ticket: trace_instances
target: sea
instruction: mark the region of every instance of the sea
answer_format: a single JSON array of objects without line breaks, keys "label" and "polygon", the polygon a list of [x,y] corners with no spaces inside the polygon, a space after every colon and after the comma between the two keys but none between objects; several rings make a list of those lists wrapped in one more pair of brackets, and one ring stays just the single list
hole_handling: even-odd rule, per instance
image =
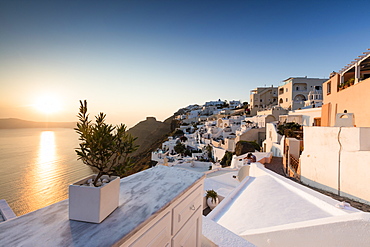
[{"label": "sea", "polygon": [[78,146],[78,136],[73,129],[62,128],[50,129],[44,129],[27,128],[23,129],[0,129],[0,199],[5,199],[16,215],[20,216],[55,203],[68,198],[68,186],[73,183],[93,173],[91,169],[78,160],[75,150]]}]

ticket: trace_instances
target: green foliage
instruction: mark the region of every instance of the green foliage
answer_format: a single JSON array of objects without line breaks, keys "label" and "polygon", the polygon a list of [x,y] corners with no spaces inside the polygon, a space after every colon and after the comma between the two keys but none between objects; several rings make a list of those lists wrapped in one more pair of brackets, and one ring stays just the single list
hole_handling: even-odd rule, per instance
[{"label": "green foliage", "polygon": [[85,164],[99,171],[94,183],[95,187],[98,179],[103,175],[124,175],[133,164],[129,155],[136,150],[137,150],[138,146],[134,144],[135,138],[130,135],[126,130],[126,126],[122,124],[115,126],[105,123],[106,114],[100,113],[95,118],[95,124],[89,118],[89,114],[87,114],[87,103],[86,100],[84,102],[80,101],[80,111],[78,115],[79,122],[77,123],[77,127],[74,129],[79,135],[80,144],[76,151],[79,160],[81,160]]},{"label": "green foliage", "polygon": [[182,136],[179,138],[181,142],[185,142],[189,139],[187,137],[183,136]]},{"label": "green foliage", "polygon": [[186,149],[185,145],[181,143],[177,143],[175,147],[174,146],[174,151],[179,154],[182,154],[183,155]]},{"label": "green foliage", "polygon": [[212,153],[213,147],[211,145],[207,145],[206,148],[206,152],[207,150],[209,160],[213,161],[213,158]]},{"label": "green foliage", "polygon": [[176,130],[173,134],[174,139],[175,138],[179,136],[183,136],[184,134],[185,133],[181,130],[180,129]]},{"label": "green foliage", "polygon": [[187,149],[184,151],[184,155],[187,156],[192,156],[192,154],[191,150]]},{"label": "green foliage", "polygon": [[353,76],[352,78],[351,78],[346,81],[342,83],[338,84],[338,89],[341,90],[347,87],[354,85],[355,79]]},{"label": "green foliage", "polygon": [[249,141],[249,143],[253,145],[255,148],[255,150],[260,151],[261,151],[261,146],[255,141]]},{"label": "green foliage", "polygon": [[259,151],[261,150],[261,146],[255,141],[244,141],[242,140],[238,142],[239,144],[239,142],[242,143],[248,143],[252,145],[254,149],[254,150],[249,152],[254,152],[254,151],[255,150]]},{"label": "green foliage", "polygon": [[349,85],[353,85],[355,81],[355,78],[353,77],[349,79],[346,83]]},{"label": "green foliage", "polygon": [[220,163],[222,167],[226,167],[231,165],[231,164],[233,153],[232,153],[228,151],[226,151],[225,154]]},{"label": "green foliage", "polygon": [[294,122],[288,122],[290,123],[285,123],[281,125],[278,126],[278,132],[280,135],[284,135],[288,137],[293,137],[297,136],[295,134],[296,131],[300,131],[302,128],[303,127],[299,124]]},{"label": "green foliage", "polygon": [[216,199],[218,196],[217,192],[213,190],[207,190],[206,193],[206,199],[211,198],[213,199],[211,200],[215,203],[216,203]]}]

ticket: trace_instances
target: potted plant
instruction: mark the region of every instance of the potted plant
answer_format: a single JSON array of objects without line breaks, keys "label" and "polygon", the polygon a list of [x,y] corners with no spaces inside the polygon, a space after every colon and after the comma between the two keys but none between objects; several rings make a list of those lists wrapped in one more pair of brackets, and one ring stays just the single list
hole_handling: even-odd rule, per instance
[{"label": "potted plant", "polygon": [[352,78],[351,78],[347,81],[349,86],[350,86],[354,85],[355,79],[353,76]]},{"label": "potted plant", "polygon": [[138,148],[134,144],[135,139],[126,130],[126,126],[122,124],[115,126],[105,123],[106,114],[100,113],[97,117],[94,124],[89,118],[89,114],[87,114],[87,104],[86,100],[84,102],[80,101],[80,110],[78,116],[79,121],[75,130],[79,135],[80,144],[76,151],[79,160],[92,168],[97,174],[81,180],[69,186],[69,219],[95,223],[100,223],[111,213],[118,207],[119,200],[120,176],[124,175],[132,165],[132,161],[129,155]]},{"label": "potted plant", "polygon": [[218,204],[219,202],[218,196],[216,191],[212,190],[207,190],[206,193],[206,198],[207,204],[212,211]]}]

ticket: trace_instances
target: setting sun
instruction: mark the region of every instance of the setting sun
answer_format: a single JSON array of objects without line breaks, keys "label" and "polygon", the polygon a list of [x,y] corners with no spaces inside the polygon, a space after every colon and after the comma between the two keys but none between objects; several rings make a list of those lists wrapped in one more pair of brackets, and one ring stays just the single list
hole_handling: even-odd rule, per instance
[{"label": "setting sun", "polygon": [[34,105],[37,110],[44,113],[49,114],[57,112],[61,110],[61,104],[59,100],[53,96],[45,96],[38,98],[35,105]]}]

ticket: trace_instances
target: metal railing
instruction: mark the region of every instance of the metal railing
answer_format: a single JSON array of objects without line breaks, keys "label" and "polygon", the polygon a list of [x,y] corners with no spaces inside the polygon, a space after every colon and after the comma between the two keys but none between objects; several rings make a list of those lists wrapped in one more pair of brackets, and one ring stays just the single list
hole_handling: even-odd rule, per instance
[{"label": "metal railing", "polygon": [[299,164],[299,160],[294,157],[291,154],[290,156],[290,168],[294,171],[292,172],[296,173],[298,172]]},{"label": "metal railing", "polygon": [[288,176],[300,180],[300,173],[299,160],[294,157],[291,155],[289,155],[288,170]]}]

